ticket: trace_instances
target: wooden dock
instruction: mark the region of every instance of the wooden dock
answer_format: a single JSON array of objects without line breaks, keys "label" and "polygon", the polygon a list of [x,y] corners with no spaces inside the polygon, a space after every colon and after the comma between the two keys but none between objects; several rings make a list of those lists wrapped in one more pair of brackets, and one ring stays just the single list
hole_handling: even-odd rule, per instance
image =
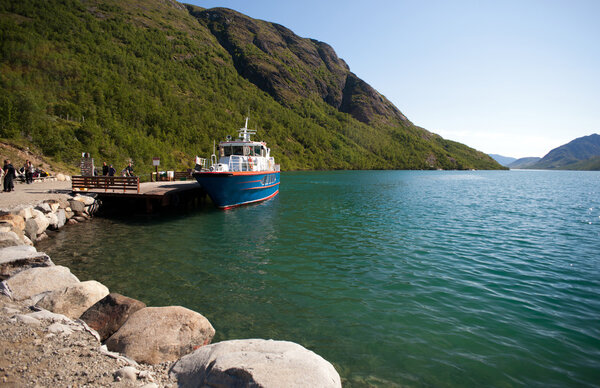
[{"label": "wooden dock", "polygon": [[81,188],[81,184],[73,185],[73,191],[76,192],[96,194],[103,204],[105,208],[114,209],[143,210],[149,213],[165,208],[191,208],[203,205],[206,199],[206,193],[197,182],[191,181],[168,181],[139,183],[139,190],[125,190],[119,187],[108,188],[98,187]]}]

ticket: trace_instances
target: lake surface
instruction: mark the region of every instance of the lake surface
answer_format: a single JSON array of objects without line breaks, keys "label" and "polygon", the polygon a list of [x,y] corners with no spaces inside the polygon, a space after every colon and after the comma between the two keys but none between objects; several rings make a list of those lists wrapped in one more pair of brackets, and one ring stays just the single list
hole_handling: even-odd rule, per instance
[{"label": "lake surface", "polygon": [[600,173],[557,171],[343,171],[282,173],[280,194],[270,202],[224,211],[208,208],[171,216],[137,216],[126,219],[102,219],[66,228],[37,247],[48,253],[57,264],[68,265],[81,280],[97,279],[112,290],[154,305],[182,305],[206,315],[217,331],[213,342],[238,338],[271,338],[298,342],[333,363],[347,386],[509,387],[514,386],[565,387],[596,386],[600,383]]}]

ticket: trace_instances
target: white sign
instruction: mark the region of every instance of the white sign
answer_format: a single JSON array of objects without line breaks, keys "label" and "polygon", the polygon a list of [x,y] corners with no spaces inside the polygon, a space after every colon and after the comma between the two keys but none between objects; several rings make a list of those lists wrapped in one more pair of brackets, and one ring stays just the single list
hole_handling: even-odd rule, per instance
[{"label": "white sign", "polygon": [[159,166],[160,164],[160,158],[156,157],[153,157],[153,166]]}]

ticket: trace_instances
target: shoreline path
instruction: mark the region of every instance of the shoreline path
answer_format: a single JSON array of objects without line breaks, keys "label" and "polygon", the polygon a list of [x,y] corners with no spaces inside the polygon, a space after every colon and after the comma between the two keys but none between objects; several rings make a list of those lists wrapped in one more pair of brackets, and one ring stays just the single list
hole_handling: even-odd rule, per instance
[{"label": "shoreline path", "polygon": [[71,181],[41,181],[30,184],[20,183],[16,183],[14,191],[10,192],[6,192],[0,191],[0,210],[10,209],[20,205],[33,205],[48,199],[52,199],[67,198],[67,195],[71,193]]}]

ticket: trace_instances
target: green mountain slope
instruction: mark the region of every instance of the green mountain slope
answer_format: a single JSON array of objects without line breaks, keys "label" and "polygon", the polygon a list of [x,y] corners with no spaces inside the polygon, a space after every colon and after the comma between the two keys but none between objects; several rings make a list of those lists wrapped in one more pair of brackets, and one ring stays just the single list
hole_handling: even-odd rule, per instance
[{"label": "green mountain slope", "polygon": [[552,150],[540,160],[528,168],[543,169],[591,169],[585,166],[594,166],[593,160],[588,163],[589,159],[600,155],[600,135],[596,134],[591,135],[578,138],[566,144]]},{"label": "green mountain slope", "polygon": [[151,170],[152,156],[161,156],[161,168],[190,168],[194,155],[209,156],[214,139],[220,140],[240,127],[247,112],[251,111],[251,126],[259,126],[257,138],[268,142],[283,169],[463,169],[470,168],[487,169],[501,167],[486,155],[461,144],[449,141],[413,125],[386,99],[349,71],[348,66],[324,43],[298,37],[282,26],[255,20],[229,10],[205,10],[171,1],[145,0],[118,1],[102,0],[48,2],[43,0],[14,0],[0,3],[1,60],[0,65],[0,137],[9,141],[34,145],[55,160],[76,165],[82,152],[90,152],[99,163],[104,160],[122,168],[131,157],[139,174]]}]

